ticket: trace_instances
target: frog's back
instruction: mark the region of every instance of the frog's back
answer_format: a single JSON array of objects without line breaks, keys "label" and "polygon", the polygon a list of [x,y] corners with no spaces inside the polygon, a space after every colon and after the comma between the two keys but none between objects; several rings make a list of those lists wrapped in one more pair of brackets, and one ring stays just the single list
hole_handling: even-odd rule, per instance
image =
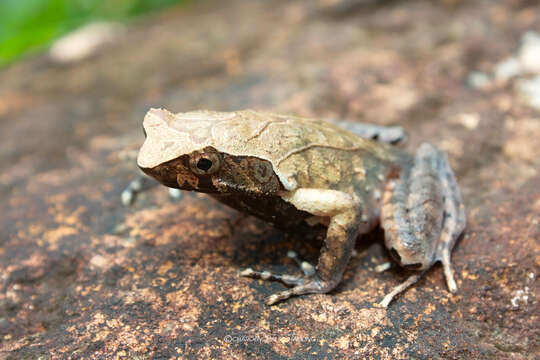
[{"label": "frog's back", "polygon": [[[380,174],[384,172],[381,168],[395,161],[402,154],[391,146],[375,142],[361,137],[351,132],[321,120],[278,114],[249,111],[239,112],[239,123],[250,126],[248,130],[244,132],[247,145],[251,151],[261,157],[271,161],[277,174],[286,188],[290,190],[300,187],[335,189],[346,191],[354,191],[359,188],[365,188],[366,184],[380,181]],[[229,122],[226,128],[233,128]]]},{"label": "frog's back", "polygon": [[287,190],[292,190],[299,187],[340,187],[341,178],[344,173],[353,174],[360,178],[371,167],[391,159],[394,155],[390,147],[360,137],[355,134],[320,120],[248,110],[229,112],[199,111],[171,114],[165,110],[151,109],[145,119],[145,129],[160,128],[160,136],[155,136],[170,153],[168,157],[172,158],[211,146],[224,153],[241,156],[253,156],[270,161],[275,171]]}]

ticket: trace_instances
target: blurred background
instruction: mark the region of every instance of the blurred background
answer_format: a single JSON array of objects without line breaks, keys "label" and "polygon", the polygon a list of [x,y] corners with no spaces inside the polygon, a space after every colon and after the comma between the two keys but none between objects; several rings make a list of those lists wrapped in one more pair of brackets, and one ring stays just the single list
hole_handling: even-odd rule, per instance
[{"label": "blurred background", "polygon": [[0,66],[7,64],[25,53],[46,48],[55,39],[86,24],[94,22],[126,22],[143,14],[188,2],[189,0],[53,0],[1,0],[0,5]]}]

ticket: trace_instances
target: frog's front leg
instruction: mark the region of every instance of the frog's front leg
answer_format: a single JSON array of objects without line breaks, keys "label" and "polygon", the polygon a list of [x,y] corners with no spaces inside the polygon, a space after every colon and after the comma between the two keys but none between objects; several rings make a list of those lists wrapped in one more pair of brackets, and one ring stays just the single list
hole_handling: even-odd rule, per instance
[{"label": "frog's front leg", "polygon": [[450,261],[450,253],[457,239],[464,230],[466,222],[464,208],[454,175],[450,167],[445,153],[428,144],[424,143],[420,146],[415,155],[413,167],[403,169],[398,179],[390,180],[387,184],[383,197],[383,205],[381,211],[381,223],[385,233],[385,244],[393,258],[402,266],[416,272],[403,283],[392,290],[382,301],[381,305],[386,307],[395,296],[420,279],[423,273],[438,261],[442,261],[448,288],[452,293],[457,290]]},{"label": "frog's front leg", "polygon": [[307,211],[316,216],[326,217],[330,219],[326,236],[317,265],[314,270],[309,270],[309,266],[302,266],[304,274],[303,276],[273,274],[267,271],[257,272],[250,269],[244,270],[240,275],[260,278],[266,280],[278,280],[293,286],[291,289],[280,292],[269,297],[267,303],[271,305],[295,295],[314,293],[326,293],[332,290],[341,281],[343,273],[352,253],[358,233],[367,231],[367,224],[363,227],[360,220],[361,216],[358,198],[343,192],[332,190],[308,189],[299,189],[283,195],[283,199],[291,203],[300,210]]}]

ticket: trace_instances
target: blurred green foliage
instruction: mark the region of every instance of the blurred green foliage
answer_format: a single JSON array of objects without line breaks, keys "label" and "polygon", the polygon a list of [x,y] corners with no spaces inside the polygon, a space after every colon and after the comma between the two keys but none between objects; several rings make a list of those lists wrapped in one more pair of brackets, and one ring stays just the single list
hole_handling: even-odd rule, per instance
[{"label": "blurred green foliage", "polygon": [[123,21],[147,12],[175,4],[186,2],[188,0],[0,0],[0,66],[9,62],[30,49],[34,49],[48,45],[56,38],[88,22],[104,20]]}]

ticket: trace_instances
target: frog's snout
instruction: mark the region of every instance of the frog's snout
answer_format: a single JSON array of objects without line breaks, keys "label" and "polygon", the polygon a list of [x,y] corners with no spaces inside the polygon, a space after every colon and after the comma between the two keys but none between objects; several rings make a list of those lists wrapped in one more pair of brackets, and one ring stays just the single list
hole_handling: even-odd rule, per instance
[{"label": "frog's snout", "polygon": [[168,187],[177,187],[176,174],[172,172],[167,172],[166,169],[164,170],[161,165],[154,167],[150,167],[148,168],[139,166],[142,171],[147,175],[155,179],[160,183]]}]

